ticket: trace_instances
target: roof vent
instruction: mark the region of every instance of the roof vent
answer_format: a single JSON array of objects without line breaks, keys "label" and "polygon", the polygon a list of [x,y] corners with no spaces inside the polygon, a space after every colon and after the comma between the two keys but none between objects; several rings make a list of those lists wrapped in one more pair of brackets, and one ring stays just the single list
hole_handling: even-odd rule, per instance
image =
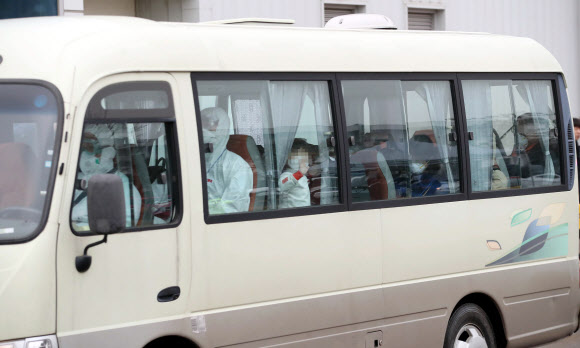
[{"label": "roof vent", "polygon": [[230,19],[211,21],[201,22],[201,24],[218,24],[241,25],[266,25],[264,26],[271,25],[292,25],[296,22],[292,19],[284,19],[262,18],[238,18],[236,19]]},{"label": "roof vent", "polygon": [[325,28],[333,28],[356,29],[379,29],[396,30],[397,28],[393,21],[389,18],[383,15],[377,14],[350,14],[348,15],[338,16],[329,20],[325,26]]}]

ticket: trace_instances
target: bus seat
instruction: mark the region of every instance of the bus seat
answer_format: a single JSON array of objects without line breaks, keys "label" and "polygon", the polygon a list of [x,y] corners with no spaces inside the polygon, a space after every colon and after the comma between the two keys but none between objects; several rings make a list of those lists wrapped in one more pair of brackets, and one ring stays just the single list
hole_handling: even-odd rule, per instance
[{"label": "bus seat", "polygon": [[252,136],[240,134],[229,135],[230,137],[226,147],[227,149],[243,158],[248,164],[252,170],[253,174],[253,188],[250,194],[250,202],[249,211],[261,211],[265,209],[267,190],[265,168],[260,152]]},{"label": "bus seat", "polygon": [[[364,167],[369,194],[371,200],[382,200],[389,199],[389,185],[384,171],[384,167],[388,168],[386,161],[382,155],[374,148],[367,148],[359,151],[351,155],[350,161],[352,165],[360,164]],[[393,186],[391,195],[395,198],[394,183],[391,176],[392,188]]]},{"label": "bus seat", "polygon": [[0,176],[2,179],[0,182],[0,209],[17,206],[20,207],[34,207],[38,196],[38,191],[37,187],[38,183],[36,178],[37,172],[36,168],[38,163],[36,156],[32,150],[28,145],[20,143],[5,143],[0,145],[0,163],[2,163],[0,170]]}]

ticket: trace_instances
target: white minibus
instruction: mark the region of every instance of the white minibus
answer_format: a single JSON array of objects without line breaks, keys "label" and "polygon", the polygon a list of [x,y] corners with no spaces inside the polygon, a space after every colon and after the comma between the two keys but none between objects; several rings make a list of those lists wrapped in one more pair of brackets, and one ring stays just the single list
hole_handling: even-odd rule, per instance
[{"label": "white minibus", "polygon": [[244,347],[530,347],[570,335],[577,329],[580,306],[578,247],[578,205],[573,132],[564,72],[551,54],[532,39],[473,33],[314,28],[251,25],[162,23],[129,17],[49,17],[0,21],[0,183],[0,348],[81,347]]}]

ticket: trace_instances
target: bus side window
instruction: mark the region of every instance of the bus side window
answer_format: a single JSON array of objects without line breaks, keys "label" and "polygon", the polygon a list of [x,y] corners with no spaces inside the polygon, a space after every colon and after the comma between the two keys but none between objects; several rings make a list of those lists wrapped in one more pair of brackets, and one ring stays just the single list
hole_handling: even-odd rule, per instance
[{"label": "bus side window", "polygon": [[389,200],[460,193],[457,142],[449,135],[456,132],[449,81],[343,80],[342,85],[345,103],[347,130],[350,141],[349,147],[352,195],[354,203],[372,200]]},{"label": "bus side window", "polygon": [[[331,111],[328,81],[197,81],[198,100],[200,111],[201,134],[203,138],[206,182],[209,215],[284,209],[322,205],[339,204],[339,197],[333,119]],[[218,101],[208,107],[208,100]]]},{"label": "bus side window", "polygon": [[485,80],[467,80],[462,82],[465,98],[466,114],[468,131],[474,136],[469,142],[472,184],[474,192],[511,189],[552,186],[561,184],[559,143],[551,81]]}]

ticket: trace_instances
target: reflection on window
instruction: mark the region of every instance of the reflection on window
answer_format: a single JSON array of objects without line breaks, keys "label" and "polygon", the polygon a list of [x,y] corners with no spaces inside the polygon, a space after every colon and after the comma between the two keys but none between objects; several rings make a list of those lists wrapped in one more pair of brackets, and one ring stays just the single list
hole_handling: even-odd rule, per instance
[{"label": "reflection on window", "polygon": [[468,131],[470,132],[469,149],[473,192],[559,185],[561,181],[560,172],[560,155],[555,110],[553,100],[552,86],[550,81],[470,80],[463,83]]},{"label": "reflection on window", "polygon": [[74,231],[89,231],[87,211],[87,188],[89,180],[94,174],[115,174],[122,179],[125,197],[126,219],[126,228],[155,226],[170,223],[175,216],[176,206],[174,199],[175,181],[171,175],[170,150],[167,144],[167,125],[163,123],[116,123],[96,124],[88,123],[84,127],[72,209],[71,220]]},{"label": "reflection on window", "polygon": [[22,240],[30,237],[41,221],[42,213],[47,203],[46,199],[51,185],[49,181],[51,173],[56,165],[55,159],[58,107],[57,100],[49,90],[41,86],[18,84],[0,84],[0,164],[0,232],[0,242]]},{"label": "reflection on window", "polygon": [[197,86],[201,115],[206,173],[209,214],[211,215],[335,204],[339,203],[337,168],[334,146],[334,134],[328,86],[328,82],[276,81],[198,81]]},{"label": "reflection on window", "polygon": [[342,81],[348,133],[352,195],[354,202],[373,200],[387,200],[460,193],[459,176],[459,168],[454,118],[449,81],[361,81]]},{"label": "reflection on window", "polygon": [[149,91],[145,90],[139,91],[125,91],[109,95],[105,97],[101,100],[101,107],[105,110],[123,110],[130,109],[134,110],[155,109],[166,109],[169,105],[169,101],[167,93],[162,90],[153,90]]},{"label": "reflection on window", "polygon": [[17,1],[2,1],[0,7],[0,19],[19,18],[25,17],[48,16],[54,16],[58,15],[58,11],[57,0],[19,0]]}]

